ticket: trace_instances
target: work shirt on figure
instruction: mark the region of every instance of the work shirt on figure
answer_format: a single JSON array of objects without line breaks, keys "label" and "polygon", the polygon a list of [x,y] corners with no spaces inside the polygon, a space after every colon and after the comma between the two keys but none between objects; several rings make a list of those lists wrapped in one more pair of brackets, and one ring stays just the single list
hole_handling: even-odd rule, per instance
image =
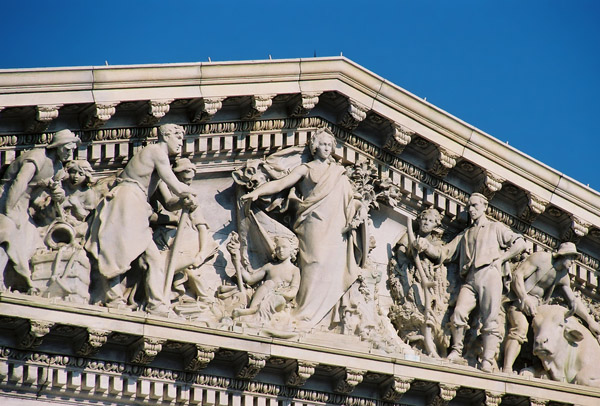
[{"label": "work shirt on figure", "polygon": [[41,186],[45,186],[48,179],[52,179],[55,174],[63,168],[62,163],[58,160],[55,162],[47,156],[45,149],[35,149],[26,152],[21,155],[10,164],[0,181],[0,213],[6,214],[6,199],[8,195],[8,191],[16,179],[21,169],[25,163],[32,163],[35,167],[35,173],[33,177],[29,182],[27,188],[17,203],[16,211],[28,217],[28,211],[29,201],[33,188]]},{"label": "work shirt on figure", "polygon": [[502,255],[502,251],[510,247],[516,239],[520,238],[519,234],[515,233],[503,224],[495,221],[490,221],[487,217],[483,217],[478,225],[472,225],[458,235],[449,243],[442,248],[442,261],[445,262],[458,257],[461,274],[464,277],[472,269],[476,270],[491,264]]}]

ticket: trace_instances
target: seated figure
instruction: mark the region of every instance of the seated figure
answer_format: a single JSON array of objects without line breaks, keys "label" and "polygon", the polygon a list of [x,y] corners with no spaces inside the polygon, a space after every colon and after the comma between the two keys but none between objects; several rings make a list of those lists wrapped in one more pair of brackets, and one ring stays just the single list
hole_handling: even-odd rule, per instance
[{"label": "seated figure", "polygon": [[255,314],[261,310],[261,314],[267,315],[283,310],[286,304],[295,298],[300,284],[300,269],[292,263],[296,258],[298,250],[298,239],[278,236],[274,240],[275,247],[273,254],[274,262],[268,263],[252,273],[242,266],[239,253],[239,242],[236,233],[228,245],[228,249],[231,255],[237,272],[247,284],[254,285],[261,281],[265,280],[256,290],[247,309],[237,309],[233,311],[233,317],[251,315]]}]

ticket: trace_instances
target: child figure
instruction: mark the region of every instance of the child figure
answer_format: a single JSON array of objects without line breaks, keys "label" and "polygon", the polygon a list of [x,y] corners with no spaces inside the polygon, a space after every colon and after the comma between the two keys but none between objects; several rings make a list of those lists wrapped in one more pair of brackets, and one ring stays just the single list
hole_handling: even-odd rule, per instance
[{"label": "child figure", "polygon": [[260,310],[265,309],[267,315],[283,310],[286,304],[295,298],[300,284],[300,269],[292,263],[296,258],[298,250],[298,241],[296,237],[288,238],[279,236],[274,238],[275,248],[273,254],[274,262],[268,263],[252,273],[242,266],[239,254],[239,243],[235,235],[228,245],[236,270],[246,284],[253,285],[263,280],[263,284],[257,288],[247,309],[237,309],[233,311],[233,317],[237,317],[256,314]]},{"label": "child figure", "polygon": [[73,160],[68,162],[65,166],[68,176],[63,182],[64,187],[67,197],[62,206],[66,213],[73,217],[74,222],[82,222],[86,219],[90,212],[96,208],[100,199],[92,188],[95,183],[92,167],[87,160]]}]

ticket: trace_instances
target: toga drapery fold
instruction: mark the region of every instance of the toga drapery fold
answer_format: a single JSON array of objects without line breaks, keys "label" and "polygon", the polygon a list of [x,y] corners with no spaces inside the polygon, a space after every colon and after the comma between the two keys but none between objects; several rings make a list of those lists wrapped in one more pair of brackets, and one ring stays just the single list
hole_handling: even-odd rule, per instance
[{"label": "toga drapery fold", "polygon": [[299,266],[301,270],[301,280],[297,299],[297,307],[294,312],[296,317],[310,327],[316,325],[336,304],[356,279],[358,275],[358,267],[354,255],[354,246],[351,233],[342,233],[355,215],[352,186],[345,174],[344,168],[332,162],[320,178],[315,178],[313,162],[305,164],[308,168],[308,173],[300,184],[305,198],[300,204],[297,219],[294,225],[294,230],[299,240]]}]

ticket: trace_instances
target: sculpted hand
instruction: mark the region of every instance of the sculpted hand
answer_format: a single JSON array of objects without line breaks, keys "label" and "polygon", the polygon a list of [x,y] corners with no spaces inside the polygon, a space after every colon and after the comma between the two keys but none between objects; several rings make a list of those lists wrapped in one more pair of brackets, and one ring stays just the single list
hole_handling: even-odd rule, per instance
[{"label": "sculpted hand", "polygon": [[238,234],[234,232],[233,231],[229,242],[226,246],[232,257],[237,257],[239,253],[240,247],[240,243]]},{"label": "sculpted hand", "polygon": [[244,212],[246,216],[250,216],[251,207],[251,203],[257,200],[259,196],[256,190],[253,191],[242,196],[241,196],[240,200],[244,207]]},{"label": "sculpted hand", "polygon": [[426,251],[430,246],[431,245],[427,239],[423,238],[418,238],[414,241],[413,246],[414,250],[418,253],[420,253]]},{"label": "sculpted hand", "polygon": [[57,186],[51,188],[50,191],[50,195],[53,201],[57,202],[58,203],[62,203],[65,199],[66,197],[64,189],[59,185],[55,185]]},{"label": "sculpted hand", "polygon": [[522,304],[522,310],[525,314],[533,317],[536,313],[537,305],[537,301],[528,295],[523,301]]},{"label": "sculpted hand", "polygon": [[178,197],[183,198],[187,198],[194,199],[196,196],[195,192],[193,190],[190,186],[183,184],[182,185],[179,195],[178,193]]},{"label": "sculpted hand", "polygon": [[600,324],[597,323],[597,322],[593,320],[588,323],[588,326],[591,332],[600,340]]},{"label": "sculpted hand", "polygon": [[256,190],[253,191],[242,196],[241,196],[240,200],[244,203],[248,202],[248,201],[252,202],[257,200],[259,196],[258,195],[256,192]]},{"label": "sculpted hand", "polygon": [[187,196],[183,198],[183,202],[182,203],[184,208],[188,210],[189,212],[193,212],[197,207],[197,206],[193,200],[188,196]]},{"label": "sculpted hand", "polygon": [[577,309],[577,302],[574,300],[570,301],[569,302],[569,309],[567,313],[564,315],[565,319],[574,315]]}]

